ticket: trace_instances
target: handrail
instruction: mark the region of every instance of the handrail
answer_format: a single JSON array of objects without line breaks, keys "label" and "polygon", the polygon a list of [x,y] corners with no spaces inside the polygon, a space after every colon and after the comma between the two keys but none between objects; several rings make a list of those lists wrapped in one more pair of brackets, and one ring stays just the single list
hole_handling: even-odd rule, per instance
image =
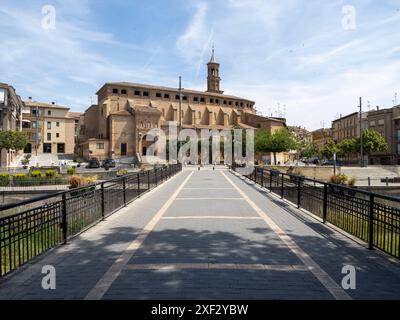
[{"label": "handrail", "polygon": [[361,189],[333,183],[315,179],[308,178],[303,176],[287,173],[277,170],[273,170],[265,168],[261,166],[255,166],[255,168],[260,168],[265,171],[270,172],[279,172],[279,173],[290,177],[301,178],[302,180],[306,180],[315,183],[338,187],[342,188],[346,190],[351,190],[370,196],[368,195],[372,195],[375,197],[379,197],[385,200],[391,201],[398,202],[400,203],[400,199],[396,197],[381,194]]},{"label": "handrail", "polygon": [[[139,175],[141,171],[137,172],[130,173],[124,176],[118,177],[108,180],[94,183],[89,185],[68,190],[58,191],[54,193],[46,195],[34,197],[30,199],[25,200],[15,203],[0,205],[0,212],[22,206],[23,205],[28,205],[37,202],[57,197],[62,196],[69,193],[84,190],[90,188],[96,187],[106,183],[110,183],[122,181],[125,178],[133,177]],[[158,170],[157,168],[146,171],[155,172]],[[9,215],[8,218],[15,215]],[[0,218],[0,222],[1,221],[4,217]]]}]

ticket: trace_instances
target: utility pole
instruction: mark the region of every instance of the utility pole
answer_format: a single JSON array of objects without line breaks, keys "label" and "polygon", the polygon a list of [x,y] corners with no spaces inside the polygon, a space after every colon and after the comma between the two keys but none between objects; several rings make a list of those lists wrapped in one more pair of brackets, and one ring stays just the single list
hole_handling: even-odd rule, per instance
[{"label": "utility pole", "polygon": [[364,159],[363,142],[363,137],[362,120],[362,98],[360,97],[359,109],[360,111],[359,117],[360,135],[360,158],[361,156],[360,163],[362,169],[364,166]]},{"label": "utility pole", "polygon": [[182,101],[182,89],[181,80],[181,76],[179,76],[179,128],[178,135],[179,135],[182,128],[182,119],[181,115]]},{"label": "utility pole", "polygon": [[38,152],[39,138],[39,109],[37,105],[36,108],[36,143],[35,147],[36,161],[37,159]]},{"label": "utility pole", "polygon": [[[178,113],[179,111],[178,119],[179,125],[178,123],[178,128],[177,147],[178,154],[179,156],[180,142],[180,135],[182,128],[182,97],[183,99],[182,93],[182,89],[181,76],[179,76],[179,108]],[[179,164],[179,160],[178,158],[178,162]]]}]

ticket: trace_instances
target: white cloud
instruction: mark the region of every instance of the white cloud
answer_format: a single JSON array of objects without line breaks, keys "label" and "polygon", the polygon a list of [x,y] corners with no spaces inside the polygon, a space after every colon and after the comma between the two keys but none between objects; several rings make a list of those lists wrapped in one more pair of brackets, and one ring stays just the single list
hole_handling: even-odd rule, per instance
[{"label": "white cloud", "polygon": [[193,63],[203,59],[202,55],[204,52],[204,46],[207,45],[210,40],[210,34],[212,34],[212,27],[207,26],[206,20],[208,9],[207,3],[203,2],[197,2],[195,6],[195,12],[183,34],[178,37],[176,44],[176,46],[181,56],[189,63]]}]

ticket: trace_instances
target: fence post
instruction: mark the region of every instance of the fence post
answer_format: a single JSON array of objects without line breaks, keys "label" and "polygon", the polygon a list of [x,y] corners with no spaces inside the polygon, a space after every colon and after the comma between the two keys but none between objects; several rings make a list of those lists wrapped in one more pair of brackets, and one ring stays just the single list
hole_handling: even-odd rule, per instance
[{"label": "fence post", "polygon": [[324,190],[323,203],[323,223],[326,223],[327,219],[327,209],[328,193],[328,186],[325,182],[324,186]]},{"label": "fence post", "polygon": [[373,242],[374,244],[374,195],[372,194],[370,194],[370,199],[369,218],[369,249],[372,250],[374,245]]},{"label": "fence post", "polygon": [[65,192],[62,196],[62,219],[63,243],[64,245],[67,244],[67,240],[68,234],[67,229],[68,231],[67,220],[67,203],[66,194]]},{"label": "fence post", "polygon": [[264,169],[261,169],[261,186],[264,187]]},{"label": "fence post", "polygon": [[101,209],[102,219],[106,218],[105,217],[105,194],[104,183],[102,183],[101,186]]},{"label": "fence post", "polygon": [[148,170],[147,173],[148,186],[148,190],[150,190],[150,170]]},{"label": "fence post", "polygon": [[281,199],[284,199],[284,175],[282,172],[281,177]]},{"label": "fence post", "polygon": [[158,184],[157,173],[157,168],[154,168],[155,180],[155,186],[159,185]]},{"label": "fence post", "polygon": [[298,191],[297,200],[297,207],[300,208],[301,206],[301,178],[299,175],[297,178],[298,185],[297,186]]},{"label": "fence post", "polygon": [[272,192],[272,173],[270,170],[269,173],[270,177],[269,175],[270,180],[269,178],[270,182],[269,180],[270,184],[270,192]]},{"label": "fence post", "polygon": [[124,175],[123,180],[123,196],[124,206],[126,206],[126,202],[127,204],[126,199],[126,178]]},{"label": "fence post", "polygon": [[140,173],[138,173],[137,178],[137,185],[138,193],[138,197],[140,197]]},{"label": "fence post", "polygon": [[257,181],[257,169],[259,168],[255,167],[254,172],[254,180],[253,180],[255,183],[256,185]]}]

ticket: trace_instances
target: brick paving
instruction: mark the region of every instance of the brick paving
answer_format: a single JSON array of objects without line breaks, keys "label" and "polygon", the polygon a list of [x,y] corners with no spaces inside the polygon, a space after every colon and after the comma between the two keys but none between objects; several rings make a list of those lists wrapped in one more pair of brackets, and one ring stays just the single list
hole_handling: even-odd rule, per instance
[{"label": "brick paving", "polygon": [[[82,299],[94,297],[105,299],[329,299],[342,298],[363,299],[400,299],[400,264],[380,252],[367,250],[365,244],[358,243],[293,207],[226,170],[211,170],[203,167],[200,171],[187,169],[170,180],[71,241],[68,245],[59,247],[0,281],[0,299]],[[43,290],[41,286],[42,277],[41,270],[44,265],[52,265],[56,268],[57,290]],[[342,268],[345,264],[356,267],[356,290],[341,289]],[[262,209],[262,214],[254,208]]]}]

